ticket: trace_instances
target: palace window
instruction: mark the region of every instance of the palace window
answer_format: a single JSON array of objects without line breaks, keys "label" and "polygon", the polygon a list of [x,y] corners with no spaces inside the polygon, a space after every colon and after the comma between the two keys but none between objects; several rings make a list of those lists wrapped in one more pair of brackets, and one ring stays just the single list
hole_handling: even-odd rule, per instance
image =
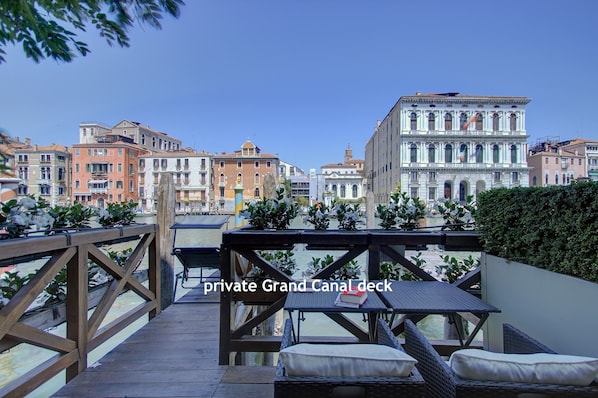
[{"label": "palace window", "polygon": [[477,113],[477,117],[475,123],[475,130],[481,131],[482,129],[483,131],[483,116],[481,113]]},{"label": "palace window", "polygon": [[510,149],[511,159],[511,163],[517,163],[518,158],[517,155],[517,149],[516,145],[511,145]]},{"label": "palace window", "polygon": [[435,116],[433,113],[429,113],[428,116],[428,129],[429,131],[433,131],[436,130]]},{"label": "palace window", "polygon": [[493,147],[493,163],[499,163],[500,161],[500,159],[499,146],[495,144]]},{"label": "palace window", "polygon": [[476,163],[483,163],[484,156],[483,155],[483,146],[481,145],[477,145],[475,149],[475,150]]},{"label": "palace window", "polygon": [[516,131],[517,127],[517,118],[515,114],[514,113],[510,115],[510,131]]},{"label": "palace window", "polygon": [[430,187],[428,191],[429,192],[428,197],[429,200],[436,200],[436,188],[434,187]]},{"label": "palace window", "polygon": [[495,132],[499,131],[499,117],[498,113],[494,113],[492,117],[492,130]]},{"label": "palace window", "polygon": [[346,196],[346,189],[345,185],[341,185],[340,188],[340,196],[341,198],[345,198]]},{"label": "palace window", "polygon": [[468,159],[468,148],[466,144],[461,144],[460,147],[459,159],[461,163],[467,163]]},{"label": "palace window", "polygon": [[434,144],[430,144],[428,147],[428,160],[430,163],[434,163],[436,162],[435,157],[435,148]]},{"label": "palace window", "polygon": [[417,130],[417,114],[414,112],[413,111],[410,115],[410,130],[413,131]]},{"label": "palace window", "polygon": [[467,116],[465,113],[461,113],[460,116],[460,121],[459,119],[460,125],[460,130],[462,131],[466,130],[465,126],[467,122]]},{"label": "palace window", "polygon": [[452,163],[453,161],[453,149],[451,144],[447,144],[445,147],[445,162],[448,163]]},{"label": "palace window", "polygon": [[353,186],[352,184],[352,196],[353,198],[357,198],[358,196],[358,186],[354,184]]},{"label": "palace window", "polygon": [[417,146],[416,144],[412,144],[410,147],[410,162],[413,163],[417,162]]},{"label": "palace window", "polygon": [[450,113],[446,113],[444,117],[445,123],[445,130],[448,131],[452,130],[453,129],[452,120],[452,116]]},{"label": "palace window", "polygon": [[260,191],[259,187],[258,187],[254,189],[254,196],[255,198],[259,198],[260,196]]}]

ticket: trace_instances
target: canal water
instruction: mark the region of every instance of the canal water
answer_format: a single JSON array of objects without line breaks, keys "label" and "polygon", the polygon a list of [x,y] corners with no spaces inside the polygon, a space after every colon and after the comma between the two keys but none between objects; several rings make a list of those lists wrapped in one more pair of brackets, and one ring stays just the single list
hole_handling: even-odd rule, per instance
[{"label": "canal water", "polygon": [[[0,387],[8,383],[53,356],[53,352],[24,344],[0,354]],[[228,224],[219,230],[204,229],[195,231],[183,230],[177,230],[176,242],[177,246],[219,246],[221,242],[222,231],[234,228],[234,217],[231,217]],[[302,335],[341,336],[349,336],[347,332],[324,315],[315,314],[306,314],[306,318],[302,326]],[[90,354],[89,359],[91,366],[103,356],[146,323],[146,317],[143,317]],[[308,250],[300,246],[295,252],[294,257],[297,263],[297,270],[294,275],[295,279],[303,279],[302,273],[306,268],[309,262],[315,257],[323,258],[329,252],[323,252]],[[430,339],[443,339],[444,318],[440,316],[430,316],[417,324]],[[106,323],[142,302],[134,293],[125,293],[118,299],[112,311],[108,314]],[[43,398],[47,397],[59,389],[64,383],[64,372],[55,377],[32,393],[27,396],[33,398]],[[426,261],[425,268],[430,272],[435,272],[435,266],[440,264],[440,256],[445,253],[434,247],[420,253]],[[43,261],[17,265],[18,272],[26,274],[33,271],[41,266]],[[299,216],[293,222],[291,228],[304,229],[309,228]],[[156,219],[152,216],[137,216],[137,223],[155,223]],[[49,332],[63,336],[65,335],[65,328],[62,324]],[[366,269],[366,253],[356,259],[361,266],[362,271]],[[428,219],[428,225],[441,225],[442,219]],[[177,298],[187,293],[189,289],[182,289],[179,284],[177,291]],[[127,244],[122,244],[109,248],[115,251],[123,250]],[[175,273],[182,271],[182,265],[177,261],[175,268]],[[355,314],[354,319],[356,323],[362,322],[362,315]],[[405,257],[416,256],[417,252],[407,252]],[[332,222],[331,229],[337,228]],[[275,322],[280,325],[281,321]],[[367,327],[364,322],[363,328]],[[362,273],[361,277],[366,276]]]}]

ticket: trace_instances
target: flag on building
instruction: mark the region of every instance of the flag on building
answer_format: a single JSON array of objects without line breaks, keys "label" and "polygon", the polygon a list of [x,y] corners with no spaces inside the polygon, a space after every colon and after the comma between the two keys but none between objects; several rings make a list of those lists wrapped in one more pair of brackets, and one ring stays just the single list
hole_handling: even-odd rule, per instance
[{"label": "flag on building", "polygon": [[464,125],[463,129],[466,130],[469,126],[471,123],[475,123],[477,120],[479,116],[479,113],[477,113],[469,119]]}]

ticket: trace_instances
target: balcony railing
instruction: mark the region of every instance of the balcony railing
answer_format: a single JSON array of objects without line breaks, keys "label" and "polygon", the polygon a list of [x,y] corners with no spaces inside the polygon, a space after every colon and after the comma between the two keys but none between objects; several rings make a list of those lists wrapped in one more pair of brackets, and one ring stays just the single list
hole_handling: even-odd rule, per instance
[{"label": "balcony railing", "polygon": [[[61,233],[51,236],[35,237],[5,240],[0,242],[0,265],[17,264],[34,260],[46,261],[28,283],[20,289],[0,311],[0,353],[23,343],[56,352],[55,356],[14,380],[0,389],[0,396],[25,396],[65,369],[67,382],[87,368],[89,353],[144,315],[148,315],[150,319],[160,312],[160,275],[158,239],[158,226],[141,224],[121,228],[97,229],[73,233]],[[67,270],[66,291],[66,304],[56,311],[48,310],[45,320],[28,318],[26,311],[49,283],[65,266]],[[100,298],[92,299],[88,287],[88,263],[89,259],[113,277]],[[143,302],[130,311],[105,324],[106,317],[118,297],[124,290],[130,290],[142,298]],[[99,246],[124,239],[138,240],[129,258],[123,266],[116,264]],[[133,273],[147,253],[149,288],[141,284],[135,277]],[[66,336],[56,335],[44,329],[66,322]],[[96,307],[88,318],[90,306]],[[56,320],[54,314],[60,315]]]},{"label": "balcony railing", "polygon": [[[367,253],[367,273],[369,281],[379,279],[381,259],[388,258],[404,267],[422,280],[437,280],[422,269],[410,261],[397,251],[396,246],[423,248],[429,245],[441,245],[447,250],[482,251],[477,233],[470,231],[391,231],[377,230],[343,231],[288,230],[284,231],[263,231],[246,229],[224,232],[221,248],[221,278],[226,282],[232,282],[245,275],[239,275],[240,257],[265,272],[268,278],[284,283],[293,281],[290,277],[268,262],[258,253],[263,250],[292,250],[298,245],[304,245],[307,250],[341,251],[341,255],[330,265],[316,274],[314,278],[327,279],[345,264],[364,253]],[[267,337],[252,336],[253,329],[283,309],[287,293],[280,291],[274,294],[259,289],[254,292],[233,292],[221,290],[220,365],[228,365],[231,359],[231,354],[260,351],[265,352],[278,352],[280,343]],[[257,305],[259,312],[240,325],[235,310],[240,302],[251,305]],[[367,341],[367,337],[359,327],[342,317],[335,317],[334,320],[359,339]],[[402,332],[403,323],[398,323],[393,330],[397,334]],[[475,278],[471,278],[468,282],[472,285],[479,281],[479,275]]]}]

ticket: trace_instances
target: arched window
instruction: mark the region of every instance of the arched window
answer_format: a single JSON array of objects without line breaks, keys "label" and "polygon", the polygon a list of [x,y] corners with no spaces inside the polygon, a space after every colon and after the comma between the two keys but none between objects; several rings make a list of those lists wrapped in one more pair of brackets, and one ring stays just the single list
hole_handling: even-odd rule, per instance
[{"label": "arched window", "polygon": [[436,128],[435,120],[435,116],[433,113],[429,113],[428,116],[428,130],[430,131],[434,131]]},{"label": "arched window", "polygon": [[237,176],[237,182],[241,184],[242,184],[242,173],[238,173]]},{"label": "arched window", "polygon": [[357,198],[358,196],[358,187],[355,183],[352,187],[352,196],[353,198]]},{"label": "arched window", "polygon": [[434,144],[430,144],[428,147],[428,162],[433,163],[435,163],[436,162],[435,157],[435,148]]},{"label": "arched window", "polygon": [[517,149],[516,145],[511,145],[510,150],[511,159],[511,163],[518,163],[517,154]]},{"label": "arched window", "polygon": [[259,184],[260,182],[260,175],[259,173],[255,173],[254,178],[254,182],[255,184]]},{"label": "arched window", "polygon": [[461,144],[460,147],[459,157],[459,161],[462,163],[466,163],[468,160],[468,148],[466,144]]},{"label": "arched window", "polygon": [[510,131],[516,131],[517,127],[517,118],[515,114],[513,112],[510,116]]},{"label": "arched window", "polygon": [[451,144],[447,144],[445,147],[445,162],[448,163],[452,163],[453,161],[453,149]]},{"label": "arched window", "polygon": [[345,198],[346,196],[346,189],[345,185],[341,185],[340,188],[340,196],[341,198]]},{"label": "arched window", "polygon": [[453,129],[452,122],[452,116],[450,113],[446,113],[444,117],[445,123],[445,130],[448,131],[452,130]]},{"label": "arched window", "polygon": [[555,174],[555,184],[558,185],[559,183],[559,178],[558,174]]},{"label": "arched window", "polygon": [[444,198],[447,199],[451,199],[452,197],[452,184],[450,181],[446,181],[444,184]]},{"label": "arched window", "polygon": [[259,187],[257,188],[255,188],[254,191],[254,197],[259,198],[260,196],[260,191]]},{"label": "arched window", "polygon": [[498,163],[500,162],[500,158],[499,147],[496,143],[493,147],[493,163]]},{"label": "arched window", "polygon": [[462,131],[466,129],[465,126],[467,122],[467,115],[465,113],[461,113],[460,116],[460,130],[462,130]]},{"label": "arched window", "polygon": [[483,131],[483,116],[481,113],[477,113],[477,116],[475,124],[475,130],[481,131],[482,129]]},{"label": "arched window", "polygon": [[483,146],[478,144],[475,149],[475,153],[476,163],[483,163],[484,155],[484,153]]},{"label": "arched window", "polygon": [[417,130],[417,114],[414,112],[413,111],[410,115],[410,130],[413,131]]},{"label": "arched window", "polygon": [[224,173],[221,173],[219,177],[219,182],[220,184],[224,184],[225,182],[225,177]]},{"label": "arched window", "polygon": [[337,185],[335,184],[333,184],[332,187],[332,193],[336,196],[338,193],[337,189]]},{"label": "arched window", "polygon": [[535,186],[537,185],[537,176],[533,176],[532,181],[532,185]]},{"label": "arched window", "polygon": [[413,163],[417,162],[417,145],[415,144],[411,144],[410,149],[410,162]]},{"label": "arched window", "polygon": [[549,184],[549,176],[547,173],[545,176],[545,186],[548,186]]},{"label": "arched window", "polygon": [[492,117],[492,130],[495,132],[499,131],[499,117],[498,113],[494,113]]}]

